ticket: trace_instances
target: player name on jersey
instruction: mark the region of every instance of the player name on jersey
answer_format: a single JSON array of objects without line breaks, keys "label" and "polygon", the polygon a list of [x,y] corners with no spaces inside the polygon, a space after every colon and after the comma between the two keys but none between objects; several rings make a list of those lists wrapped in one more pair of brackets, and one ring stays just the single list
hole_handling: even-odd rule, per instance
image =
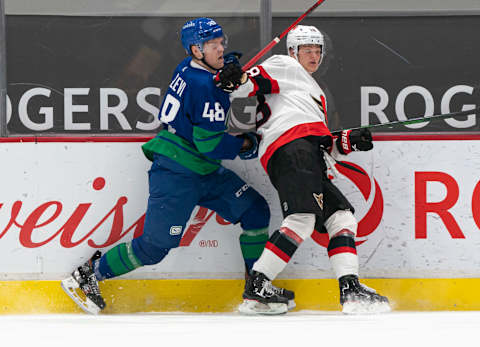
[{"label": "player name on jersey", "polygon": [[175,77],[172,81],[169,86],[177,95],[181,97],[187,85],[187,84],[180,76],[178,72]]}]

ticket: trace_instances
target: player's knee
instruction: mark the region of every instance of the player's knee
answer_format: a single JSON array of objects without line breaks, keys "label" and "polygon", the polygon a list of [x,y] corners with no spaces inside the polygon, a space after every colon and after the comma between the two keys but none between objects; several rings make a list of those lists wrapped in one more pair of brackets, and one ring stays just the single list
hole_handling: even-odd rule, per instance
[{"label": "player's knee", "polygon": [[355,237],[357,232],[358,223],[357,223],[356,219],[350,210],[340,210],[331,215],[324,224],[327,231],[330,239],[340,236],[346,236]]},{"label": "player's knee", "polygon": [[171,248],[174,248],[178,246],[168,247],[160,246],[153,244],[145,240],[140,237],[132,241],[132,248],[135,255],[142,263],[144,265],[153,265],[158,263],[164,259],[169,252]]},{"label": "player's knee", "polygon": [[282,229],[287,230],[293,231],[296,235],[300,237],[302,241],[310,237],[314,229],[316,217],[315,214],[309,213],[295,213],[287,216],[283,221],[280,229],[282,232]]},{"label": "player's knee", "polygon": [[269,207],[266,201],[262,196],[258,195],[249,208],[244,213],[241,217],[240,221],[242,229],[246,230],[259,229],[268,227],[270,220],[270,212]]},{"label": "player's knee", "polygon": [[[288,262],[303,241],[310,236],[313,231],[315,220],[315,215],[307,213],[296,213],[288,216],[284,219],[279,230],[275,231],[269,239],[269,242],[283,253],[281,264],[282,263]],[[273,277],[269,278],[274,278],[278,272],[276,272]],[[277,254],[273,257],[276,258]]]}]

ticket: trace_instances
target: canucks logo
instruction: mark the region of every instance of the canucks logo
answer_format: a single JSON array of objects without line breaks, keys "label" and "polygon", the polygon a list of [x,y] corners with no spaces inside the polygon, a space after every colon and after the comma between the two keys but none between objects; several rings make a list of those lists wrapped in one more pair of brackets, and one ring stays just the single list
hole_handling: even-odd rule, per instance
[{"label": "canucks logo", "polygon": [[170,235],[180,235],[182,232],[182,226],[171,226],[170,231]]}]

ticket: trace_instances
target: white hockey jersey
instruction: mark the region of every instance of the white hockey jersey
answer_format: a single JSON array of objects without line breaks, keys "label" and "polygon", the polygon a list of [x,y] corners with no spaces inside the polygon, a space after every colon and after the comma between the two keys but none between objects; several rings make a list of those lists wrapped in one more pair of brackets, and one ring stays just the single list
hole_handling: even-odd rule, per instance
[{"label": "white hockey jersey", "polygon": [[296,59],[285,55],[274,55],[261,64],[248,70],[249,81],[232,93],[232,97],[238,97],[257,96],[258,100],[256,120],[257,131],[262,137],[259,148],[259,155],[262,166],[267,170],[268,161],[278,148],[296,139],[311,135],[322,136],[332,136],[326,125],[326,99],[323,91],[314,79],[300,64]]}]

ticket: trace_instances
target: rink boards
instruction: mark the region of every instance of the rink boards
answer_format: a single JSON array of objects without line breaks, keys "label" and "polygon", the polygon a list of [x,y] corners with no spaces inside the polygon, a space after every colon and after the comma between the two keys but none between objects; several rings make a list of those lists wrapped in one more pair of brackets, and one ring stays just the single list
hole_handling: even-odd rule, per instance
[{"label": "rink boards", "polygon": [[[364,173],[359,173],[337,165],[336,182],[355,206],[359,227],[357,242],[361,274],[366,283],[391,298],[398,310],[479,310],[480,266],[480,142],[472,137],[466,141],[456,136],[445,140],[424,138],[392,141],[377,136],[374,151],[346,156],[345,161]],[[110,138],[88,139],[21,142],[11,139],[0,147],[2,172],[0,208],[0,313],[77,312],[76,308],[61,290],[58,281],[98,249],[104,250],[141,234],[148,193],[147,174],[149,164],[139,149],[145,138],[129,138],[127,142]],[[172,251],[163,263],[137,270],[117,280],[106,281],[102,287],[110,312],[182,311],[199,312],[233,311],[239,303],[243,284],[243,267],[238,241],[240,229],[205,208],[197,207],[184,231],[181,247]],[[333,278],[325,248],[327,241],[324,235],[314,234],[314,240],[306,240],[276,283],[296,290],[299,309],[334,310],[339,309],[337,282]],[[237,160],[224,162],[266,197],[271,207],[271,232],[279,227],[282,217],[276,194],[258,162]]]}]

